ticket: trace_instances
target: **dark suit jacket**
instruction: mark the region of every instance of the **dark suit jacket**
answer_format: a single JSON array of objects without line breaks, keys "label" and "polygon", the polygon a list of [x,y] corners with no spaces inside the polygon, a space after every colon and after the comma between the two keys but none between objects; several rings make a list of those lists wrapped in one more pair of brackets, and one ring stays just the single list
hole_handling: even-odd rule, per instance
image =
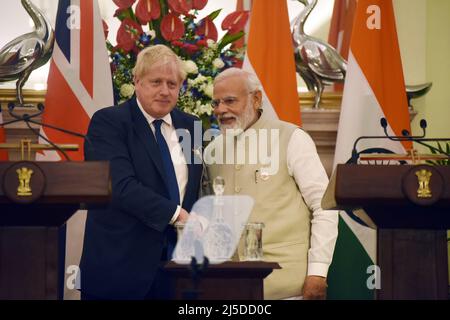
[{"label": "dark suit jacket", "polygon": [[[81,274],[81,290],[88,295],[110,299],[142,299],[151,287],[161,256],[166,228],[173,228],[168,225],[178,205],[171,201],[165,184],[164,171],[159,149],[152,131],[146,119],[140,110],[134,98],[121,105],[102,109],[95,113],[91,120],[85,145],[85,160],[109,160],[111,167],[112,189],[112,201],[107,209],[97,210],[89,210],[86,223],[83,252],[80,264]],[[177,129],[186,128],[191,134],[190,163],[188,160],[188,181],[182,207],[189,211],[198,197],[202,170],[202,164],[194,164],[194,121],[198,119],[175,109],[171,112],[173,124]]]}]

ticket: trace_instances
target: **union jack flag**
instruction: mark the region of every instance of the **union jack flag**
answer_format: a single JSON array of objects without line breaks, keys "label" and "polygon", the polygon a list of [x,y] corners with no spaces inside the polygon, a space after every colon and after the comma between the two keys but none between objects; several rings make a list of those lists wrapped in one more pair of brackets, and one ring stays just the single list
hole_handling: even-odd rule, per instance
[{"label": "union jack flag", "polygon": [[[59,0],[56,20],[55,35],[56,40],[50,67],[45,105],[46,109],[43,115],[43,122],[55,126],[80,133],[86,134],[89,122],[94,112],[101,108],[113,105],[114,101],[110,66],[106,47],[102,21],[97,0]],[[55,143],[64,143],[77,144],[81,147],[78,152],[68,152],[71,159],[77,161],[83,161],[83,139],[48,128],[42,128],[40,133]],[[58,161],[63,157],[55,151],[48,151],[37,155],[37,160]]]}]

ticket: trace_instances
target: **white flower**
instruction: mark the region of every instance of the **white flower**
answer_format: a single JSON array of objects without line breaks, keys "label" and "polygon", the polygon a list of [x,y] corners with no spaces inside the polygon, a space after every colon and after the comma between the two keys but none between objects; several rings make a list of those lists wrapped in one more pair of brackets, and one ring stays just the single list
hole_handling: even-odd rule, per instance
[{"label": "white flower", "polygon": [[152,39],[150,40],[152,40],[156,38],[156,34],[155,30],[150,30],[145,33]]},{"label": "white flower", "polygon": [[191,60],[186,60],[188,61],[183,61],[184,68],[186,72],[186,73],[191,74],[197,74],[198,72],[198,68],[196,64]]},{"label": "white flower", "polygon": [[213,85],[210,83],[209,83],[203,88],[203,92],[209,97],[212,98],[213,94]]},{"label": "white flower", "polygon": [[200,113],[202,114],[206,114],[210,116],[212,113],[212,107],[209,105],[204,105],[202,104],[199,108]]},{"label": "white flower", "polygon": [[120,89],[120,95],[126,98],[130,98],[133,96],[135,89],[134,85],[125,83],[125,84],[122,85]]},{"label": "white flower", "polygon": [[195,85],[196,84],[203,82],[207,80],[207,78],[201,74],[199,74],[194,80],[193,84]]},{"label": "white flower", "polygon": [[217,44],[214,40],[210,39],[207,39],[207,43],[208,47],[213,49],[217,49]]},{"label": "white flower", "polygon": [[214,67],[218,69],[220,69],[224,67],[225,65],[222,59],[218,58],[216,58],[215,60],[214,58],[213,65]]},{"label": "white flower", "polygon": [[206,51],[205,49],[203,56],[203,60],[206,62],[211,61],[215,54],[214,50],[207,49]]}]

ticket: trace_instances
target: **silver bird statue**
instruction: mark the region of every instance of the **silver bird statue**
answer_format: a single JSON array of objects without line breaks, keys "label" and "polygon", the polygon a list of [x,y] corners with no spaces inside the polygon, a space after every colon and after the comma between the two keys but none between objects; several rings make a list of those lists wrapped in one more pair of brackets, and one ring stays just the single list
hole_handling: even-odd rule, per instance
[{"label": "silver bird statue", "polygon": [[426,94],[431,88],[432,87],[432,83],[430,82],[429,82],[417,85],[405,85],[407,97],[408,105],[412,111],[413,107],[411,103],[411,99],[417,98],[422,96]]},{"label": "silver bird statue", "polygon": [[23,35],[7,43],[0,51],[0,82],[4,82],[16,80],[16,97],[19,104],[23,106],[23,102],[22,89],[25,83],[28,79],[32,71],[44,65],[50,58],[52,54],[54,42],[54,32],[49,21],[37,7],[30,0],[21,0],[22,5],[34,22],[34,31]]},{"label": "silver bird statue", "polygon": [[337,50],[327,43],[317,38],[305,34],[304,27],[306,21],[311,12],[317,4],[317,0],[307,1],[309,0],[297,0],[305,6],[304,10],[299,14],[293,23],[293,29],[292,33],[294,46],[296,66],[297,71],[305,82],[309,91],[315,91],[315,97],[314,108],[319,108],[322,94],[325,85],[330,85],[336,82],[343,82],[345,78],[347,66],[346,62],[337,51]]}]

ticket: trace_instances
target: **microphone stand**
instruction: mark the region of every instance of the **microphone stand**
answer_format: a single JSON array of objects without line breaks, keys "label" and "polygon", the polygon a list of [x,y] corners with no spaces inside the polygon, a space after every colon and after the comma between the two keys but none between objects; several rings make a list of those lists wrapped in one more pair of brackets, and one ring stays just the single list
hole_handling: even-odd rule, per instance
[{"label": "microphone stand", "polygon": [[357,138],[354,143],[352,151],[352,155],[349,163],[357,163],[360,154],[357,150],[357,144],[360,140],[367,139],[387,139],[398,142],[407,141],[416,142],[422,145],[427,147],[435,152],[439,154],[443,154],[450,158],[450,155],[427,143],[426,142],[450,141],[450,138],[425,138],[427,125],[426,120],[422,119],[420,122],[420,125],[423,131],[422,135],[418,136],[410,136],[407,129],[402,130],[402,136],[390,136],[387,131],[388,124],[386,118],[381,118],[380,121],[381,127],[383,128],[385,136],[362,136]]},{"label": "microphone stand", "polygon": [[[402,132],[402,136],[390,136],[387,132],[387,122],[385,118],[381,118],[380,121],[382,127],[383,127],[385,135],[391,140],[396,141],[407,141],[416,142],[420,144],[429,148],[429,149],[442,154],[443,152],[437,148],[424,142],[425,141],[435,142],[442,141],[450,141],[450,138],[425,138],[426,134],[427,123],[425,119],[420,120],[420,127],[422,128],[423,132],[421,136],[410,136],[409,130],[403,129]],[[444,152],[444,154],[450,156],[450,155]]]},{"label": "microphone stand", "polygon": [[[189,268],[191,275],[192,289],[183,291],[183,299],[190,300],[198,300],[200,292],[199,287],[200,281],[203,274],[209,267],[209,261],[208,257],[203,254],[202,244],[196,242],[195,247],[196,252],[194,256],[191,257],[190,268]],[[200,260],[203,255],[203,259],[202,263],[198,263],[197,256]]]},{"label": "microphone stand", "polygon": [[14,112],[15,104],[11,101],[8,105],[8,112],[10,116],[15,119],[1,123],[0,122],[0,126],[3,127],[18,122],[24,122],[27,126],[34,134],[48,143],[54,149],[60,152],[64,157],[68,161],[72,161],[65,151],[61,147],[54,143],[44,136],[36,129],[32,128],[31,124],[36,124],[41,126],[50,128],[64,133],[86,139],[87,143],[89,141],[88,137],[80,133],[72,131],[38,121],[34,120],[33,119],[43,114],[45,108],[43,104],[39,103],[37,106],[38,112],[31,114],[26,113],[21,116]]},{"label": "microphone stand", "polygon": [[[200,190],[202,194],[205,193],[207,194],[205,195],[209,195],[213,194],[211,182],[209,176],[209,175],[206,164],[204,161],[203,156],[203,148],[200,146],[197,147],[192,149],[194,155],[200,159],[202,163],[202,175],[200,185]],[[207,190],[204,193],[203,190]]]}]

